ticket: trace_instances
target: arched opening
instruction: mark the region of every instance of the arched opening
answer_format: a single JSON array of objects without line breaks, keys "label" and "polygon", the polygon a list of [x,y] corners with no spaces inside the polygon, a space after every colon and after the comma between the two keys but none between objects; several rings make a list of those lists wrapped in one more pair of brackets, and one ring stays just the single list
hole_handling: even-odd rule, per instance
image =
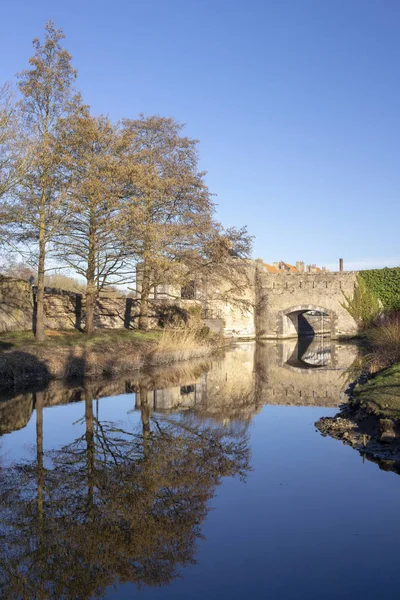
[{"label": "arched opening", "polygon": [[322,307],[310,305],[304,305],[291,308],[281,312],[280,317],[281,322],[280,331],[281,337],[298,337],[331,336],[334,332],[334,324],[333,313]]}]

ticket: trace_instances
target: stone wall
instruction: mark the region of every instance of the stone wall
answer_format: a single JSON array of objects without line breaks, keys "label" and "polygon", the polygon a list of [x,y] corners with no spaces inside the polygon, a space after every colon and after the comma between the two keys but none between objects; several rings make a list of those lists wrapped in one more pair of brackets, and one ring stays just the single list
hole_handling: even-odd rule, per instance
[{"label": "stone wall", "polygon": [[[212,331],[222,331],[226,335],[236,337],[284,338],[297,337],[299,333],[330,333],[334,337],[351,336],[357,333],[357,324],[342,305],[344,293],[352,296],[356,282],[356,273],[351,272],[292,273],[270,274],[260,264],[249,263],[247,292],[244,297],[245,304],[225,300],[226,284],[221,280],[219,289],[211,290],[212,301],[205,302],[201,295],[195,299],[151,300],[153,311],[150,327],[156,327],[162,318],[173,326],[178,326],[184,322],[187,315],[197,307]],[[34,319],[34,297],[29,283],[22,280],[0,277],[0,331],[32,330]],[[85,299],[82,295],[60,290],[46,289],[45,298],[46,328],[62,330],[83,329],[85,318]],[[139,311],[139,300],[111,295],[101,297],[95,305],[95,327],[113,329],[133,328],[137,326]],[[325,319],[305,313],[311,310],[327,313]]]},{"label": "stone wall", "polygon": [[[35,290],[27,281],[18,279],[0,276],[0,332],[17,331],[30,331],[34,328],[35,312]],[[50,288],[46,288],[44,300],[45,320],[46,328],[56,330],[64,330],[83,329],[85,321],[85,298],[80,294],[72,292]],[[95,327],[112,329],[135,328],[138,314],[138,302],[131,298],[112,296],[104,296],[97,301],[95,307]],[[152,321],[155,326],[157,318],[155,314]]]},{"label": "stone wall", "polygon": [[[83,329],[85,324],[85,296],[61,290],[50,289],[46,289],[45,298],[45,321],[47,329],[63,330],[78,329]],[[127,329],[136,327],[137,318],[139,313],[138,303],[135,299],[115,296],[102,296],[96,302],[94,310],[94,319],[95,327],[102,329]]]},{"label": "stone wall", "polygon": [[0,276],[0,332],[31,330],[33,321],[33,302],[31,286],[27,281],[23,280]]},{"label": "stone wall", "polygon": [[342,305],[344,299],[343,292],[352,296],[356,282],[356,272],[335,273],[331,272],[292,274],[271,274],[258,267],[256,278],[256,329],[258,337],[271,338],[297,337],[299,326],[299,316],[307,311],[312,310],[327,312],[330,318],[330,329],[332,337],[351,336],[357,334],[357,326],[354,320]]},{"label": "stone wall", "polygon": [[[46,288],[44,300],[45,324],[46,328],[56,330],[61,330],[80,329],[82,325],[82,295],[62,290]],[[34,294],[35,299],[35,289]]]}]

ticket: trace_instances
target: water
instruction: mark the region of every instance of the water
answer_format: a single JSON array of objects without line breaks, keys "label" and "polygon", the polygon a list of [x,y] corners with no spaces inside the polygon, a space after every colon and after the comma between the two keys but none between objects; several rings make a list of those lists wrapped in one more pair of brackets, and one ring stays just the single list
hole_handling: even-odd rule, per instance
[{"label": "water", "polygon": [[383,471],[337,440],[321,437],[313,425],[316,420],[336,413],[347,384],[346,372],[357,356],[357,347],[319,339],[296,346],[294,342],[240,345],[220,359],[183,364],[113,381],[90,382],[85,385],[53,383],[46,389],[8,396],[0,405],[0,597],[10,599],[87,598],[132,599],[260,598],[278,600],[396,597],[400,579],[397,558],[400,536],[398,474]]}]

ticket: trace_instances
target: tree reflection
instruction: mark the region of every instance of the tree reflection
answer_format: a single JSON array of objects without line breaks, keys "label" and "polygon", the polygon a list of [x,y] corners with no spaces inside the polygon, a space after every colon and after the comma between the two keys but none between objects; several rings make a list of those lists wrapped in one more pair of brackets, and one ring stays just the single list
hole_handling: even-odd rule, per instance
[{"label": "tree reflection", "polygon": [[101,421],[93,413],[93,390],[88,383],[85,387],[85,411],[83,419],[78,424],[84,432],[71,443],[55,451],[45,453],[43,449],[43,418],[39,395],[36,399],[37,435],[36,455],[33,461],[1,470],[1,516],[0,539],[2,556],[0,582],[1,598],[68,599],[102,597],[108,585],[128,581],[141,585],[165,585],[176,577],[180,567],[195,562],[196,540],[201,537],[201,524],[208,511],[208,502],[223,476],[244,476],[249,468],[249,451],[246,426],[238,423],[227,427],[189,415],[160,419],[150,418],[146,389],[140,389],[141,427],[130,431],[113,422]]}]

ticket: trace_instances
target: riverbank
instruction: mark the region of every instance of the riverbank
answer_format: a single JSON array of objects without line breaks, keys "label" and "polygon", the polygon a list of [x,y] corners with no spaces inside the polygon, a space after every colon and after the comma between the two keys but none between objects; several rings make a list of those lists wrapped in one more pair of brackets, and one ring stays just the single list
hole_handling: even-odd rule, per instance
[{"label": "riverbank", "polygon": [[392,468],[396,471],[400,464],[400,364],[396,363],[381,370],[372,376],[364,373],[356,384],[349,389],[349,401],[335,417],[323,417],[315,425],[322,434],[331,436],[354,448],[364,455],[377,461],[384,468]]},{"label": "riverbank", "polygon": [[205,335],[197,330],[185,330],[140,332],[136,331],[102,331],[90,337],[76,332],[50,332],[45,342],[36,343],[31,333],[0,334],[0,388],[26,385],[53,380],[89,377],[108,377],[143,368],[208,356],[215,352],[227,342],[220,338]]}]

